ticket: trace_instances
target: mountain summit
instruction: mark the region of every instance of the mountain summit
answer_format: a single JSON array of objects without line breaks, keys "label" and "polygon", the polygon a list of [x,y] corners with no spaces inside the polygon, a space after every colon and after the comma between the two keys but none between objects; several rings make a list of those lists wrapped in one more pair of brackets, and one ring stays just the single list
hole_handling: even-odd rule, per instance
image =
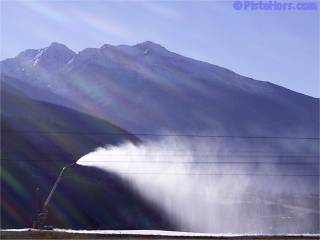
[{"label": "mountain summit", "polygon": [[[319,99],[306,96],[267,82],[259,81],[239,75],[227,69],[218,66],[188,58],[169,51],[160,45],[152,42],[148,41],[131,46],[125,45],[114,46],[110,45],[104,45],[100,48],[88,48],[76,53],[59,43],[52,43],[49,47],[37,50],[26,50],[14,58],[8,59],[1,62],[2,74],[18,81],[9,81],[23,92],[26,84],[38,89],[42,94],[32,96],[37,99],[57,103],[58,100],[46,99],[44,92],[61,95],[60,104],[109,120],[130,131],[154,133],[159,132],[196,133],[238,135],[284,135],[316,137],[319,129],[318,125]],[[20,83],[25,83],[23,88]]]},{"label": "mountain summit", "polygon": [[154,50],[167,50],[164,47],[159,44],[149,41],[144,41],[146,42],[139,43],[134,46],[143,50],[151,49]]}]

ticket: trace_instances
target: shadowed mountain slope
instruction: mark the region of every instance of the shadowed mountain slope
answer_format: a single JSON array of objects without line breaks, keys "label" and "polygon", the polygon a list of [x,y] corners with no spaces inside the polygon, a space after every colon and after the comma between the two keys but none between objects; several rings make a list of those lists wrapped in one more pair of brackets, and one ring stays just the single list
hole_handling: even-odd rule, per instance
[{"label": "shadowed mountain slope", "polygon": [[[118,127],[106,121],[63,107],[49,103],[36,101],[24,96],[17,89],[2,82],[1,89],[1,223],[1,228],[15,228],[30,227],[38,209],[43,203],[62,167],[69,163],[73,162],[97,147],[107,144],[115,145],[125,141],[139,143],[139,139]],[[109,173],[93,168],[76,165],[72,169],[68,169],[65,173],[50,204],[49,217],[49,222],[56,227],[83,229],[107,229],[170,228],[170,224],[156,208],[144,200],[118,177]]]}]

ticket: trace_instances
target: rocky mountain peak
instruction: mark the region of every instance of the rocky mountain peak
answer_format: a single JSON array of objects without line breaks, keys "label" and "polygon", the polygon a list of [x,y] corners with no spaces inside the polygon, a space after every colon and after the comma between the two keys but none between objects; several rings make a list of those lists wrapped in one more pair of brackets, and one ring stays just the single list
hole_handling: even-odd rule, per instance
[{"label": "rocky mountain peak", "polygon": [[166,50],[166,48],[165,48],[159,44],[155,43],[151,41],[144,41],[146,42],[139,43],[134,46],[134,47],[144,50],[144,51],[149,49],[150,50]]}]

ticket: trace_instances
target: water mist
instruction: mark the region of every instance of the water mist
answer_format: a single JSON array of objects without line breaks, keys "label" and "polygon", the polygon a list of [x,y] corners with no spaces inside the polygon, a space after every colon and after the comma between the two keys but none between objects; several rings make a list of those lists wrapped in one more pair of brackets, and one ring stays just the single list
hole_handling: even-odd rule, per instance
[{"label": "water mist", "polygon": [[291,190],[292,186],[303,189],[306,182],[299,179],[286,176],[282,177],[282,170],[275,164],[251,164],[245,156],[234,159],[228,158],[221,149],[205,142],[183,141],[179,139],[168,138],[157,141],[150,141],[137,146],[131,143],[125,143],[119,146],[107,146],[103,148],[99,148],[79,159],[78,164],[97,167],[116,174],[129,182],[131,186],[145,198],[160,207],[168,217],[177,223],[179,230],[197,232],[246,234],[244,233],[265,234],[302,233],[318,233],[319,206],[318,197],[310,194],[298,194]]}]

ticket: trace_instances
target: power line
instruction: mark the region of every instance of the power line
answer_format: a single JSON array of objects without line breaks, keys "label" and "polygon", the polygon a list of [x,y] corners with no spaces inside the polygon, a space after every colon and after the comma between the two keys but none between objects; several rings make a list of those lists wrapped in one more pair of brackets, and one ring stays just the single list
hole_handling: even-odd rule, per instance
[{"label": "power line", "polygon": [[277,139],[300,140],[319,140],[320,138],[318,137],[303,137],[281,136],[252,136],[230,135],[209,135],[187,134],[166,134],[144,133],[124,133],[102,132],[91,132],[69,131],[48,131],[26,130],[8,130],[2,129],[2,132],[17,132],[35,134],[63,134],[86,135],[123,135],[128,136],[132,135],[141,136],[167,137],[179,137],[202,138],[229,138],[252,139]]},{"label": "power line", "polygon": [[102,154],[98,153],[94,153],[95,156],[116,157],[168,157],[172,158],[179,157],[190,157],[211,158],[319,158],[320,156],[320,155],[240,155],[230,154],[224,155],[216,154],[218,155],[212,154],[213,155],[207,154],[129,154],[131,153],[125,154],[110,154],[104,153]]},{"label": "power line", "polygon": [[162,164],[181,164],[202,165],[224,165],[228,164],[233,165],[257,165],[261,164],[272,165],[320,165],[320,163],[318,162],[212,162],[208,161],[204,162],[198,162],[184,161],[180,162],[168,161],[157,161],[153,162],[149,161],[120,161],[102,161],[97,160],[93,161],[88,161],[88,163],[110,163],[125,164],[123,163],[129,164],[127,163],[134,164],[141,163]]},{"label": "power line", "polygon": [[120,161],[100,160],[96,160],[92,161],[86,161],[89,163],[133,163],[131,164],[138,163],[143,163],[162,164],[195,164],[193,165],[202,164],[209,164],[207,165],[214,164],[222,164],[220,165],[227,164],[233,164],[238,165],[245,164],[243,165],[252,164],[260,164],[279,165],[320,165],[320,163],[318,162],[256,162],[235,162],[231,161],[226,162],[210,161],[199,161],[195,162],[191,161],[178,161],[180,162],[172,161]]},{"label": "power line", "polygon": [[[320,156],[318,155],[264,155],[220,155],[198,154],[128,154],[103,154],[95,153],[94,156],[103,157],[107,158],[120,157],[128,158],[133,157],[155,158],[159,157],[176,158],[186,157],[201,158],[205,159],[208,158],[213,158],[211,159],[220,158],[262,158],[287,159],[291,158],[295,159],[299,158],[306,159],[311,159],[316,158],[317,160]],[[58,157],[62,158],[64,157],[63,153],[62,155],[57,154],[53,155],[54,154],[49,154],[41,155],[42,154],[38,155],[41,159],[50,158],[54,158]],[[12,154],[10,154],[2,154],[2,156],[8,156]],[[23,158],[28,158],[28,156],[23,156]],[[17,154],[15,154],[15,156],[20,156]]]},{"label": "power line", "polygon": [[235,173],[173,173],[155,172],[118,172],[116,173],[121,174],[145,175],[171,175],[175,176],[184,175],[205,176],[244,176],[263,177],[320,177],[320,175],[308,174],[255,174]]},{"label": "power line", "polygon": [[[183,154],[181,153],[147,153],[105,153],[93,152],[94,156],[105,157],[105,158],[110,157],[126,157],[124,158],[133,157],[146,157],[155,158],[160,157],[177,158],[184,157],[207,158],[261,158],[305,158],[320,158],[320,155],[315,154],[297,155],[272,154],[228,154],[204,153],[206,154],[188,153]],[[57,152],[57,154],[36,154],[42,159],[53,157],[64,157],[65,155],[61,153]],[[6,156],[12,155],[11,151],[2,151],[2,156]],[[15,152],[14,156],[19,156],[18,152]],[[25,159],[29,157],[24,155]],[[72,153],[75,154],[77,153]]]},{"label": "power line", "polygon": [[[270,154],[270,151],[265,151],[247,150],[243,150],[225,151],[221,151],[217,150],[219,151],[209,152],[203,152],[200,154],[204,155],[208,155],[213,156],[211,155],[230,154],[235,155],[235,153],[245,153],[252,154],[250,153],[265,154]],[[287,152],[284,151],[280,152],[274,152],[275,156],[314,156],[319,157],[320,155],[317,155],[320,153],[314,152],[310,152],[286,151]],[[161,151],[161,154],[169,154],[184,153],[187,151],[183,150],[173,150],[171,151]],[[2,150],[9,147],[2,147],[4,148],[0,149],[0,153],[10,153],[10,151],[6,150]],[[50,151],[50,153],[60,153],[66,150],[62,150],[60,151]],[[109,153],[105,155],[111,155]],[[296,154],[302,154],[300,155],[294,155]],[[199,155],[197,154],[192,154],[195,155]],[[14,151],[17,152],[17,150]]]},{"label": "power line", "polygon": [[[100,160],[96,160],[94,161],[113,162],[112,158],[135,158],[139,157],[155,159],[160,158],[158,157],[171,159],[174,158],[181,158],[185,157],[186,158],[215,159],[227,158],[231,159],[236,158],[241,158],[241,159],[245,158],[250,159],[254,158],[261,159],[259,158],[270,159],[295,159],[299,158],[303,159],[319,159],[320,155],[240,155],[230,154],[220,155],[198,154],[103,154],[95,153],[95,157],[104,157]],[[63,159],[67,156],[61,155],[55,155],[51,154],[43,155],[38,155],[38,158],[28,158],[28,156],[24,156],[14,155],[17,157],[9,156],[12,154],[2,154],[2,160],[19,160],[23,161],[24,160],[28,161],[37,160],[49,161],[52,159]],[[128,160],[122,162],[149,162],[153,163],[162,162],[177,162],[170,160],[163,160],[159,161],[155,160]],[[243,162],[246,163],[250,162],[255,163],[264,163],[261,161],[224,161],[221,163],[239,163]],[[222,162],[220,161],[188,161],[193,163],[208,162]],[[292,162],[278,162],[279,164],[286,163],[294,163]],[[307,163],[305,162],[294,162],[297,163]],[[278,163],[274,162],[268,161],[271,163]],[[319,162],[314,163],[320,163]]]},{"label": "power line", "polygon": [[[134,175],[164,175],[179,176],[183,175],[194,176],[243,176],[262,177],[320,177],[320,175],[314,174],[261,174],[239,173],[206,173],[178,172],[135,172],[131,171],[126,172],[120,171],[121,172],[116,172],[117,174]],[[231,163],[240,164],[259,164],[259,162],[227,162],[229,163],[223,162],[211,162],[209,163],[216,164],[227,164]],[[306,164],[315,165],[319,165],[319,163],[297,163],[289,162],[287,163],[283,163],[283,165],[290,165],[295,164],[302,165]],[[207,162],[203,162],[199,163],[198,162],[193,164],[207,164]],[[98,161],[90,161],[90,163],[95,163]],[[4,160],[9,160],[7,159],[1,159],[1,161]],[[276,163],[271,163],[270,161],[270,164],[278,164]],[[266,163],[269,164],[269,162],[265,162],[262,164]],[[158,162],[153,162],[156,163],[160,163]],[[121,163],[123,162],[119,162],[117,163]],[[133,163],[135,162],[130,162]],[[280,164],[282,163],[277,163]]]},{"label": "power line", "polygon": [[[85,161],[83,162],[92,163],[116,163],[125,164],[123,163],[130,164],[142,163],[159,164],[192,164],[196,165],[201,164],[209,164],[207,165],[222,164],[220,165],[228,164],[241,165],[241,164],[245,165],[256,164],[280,165],[320,165],[320,162],[282,162],[260,161],[195,161],[162,161],[154,161],[140,160],[126,161],[104,160],[91,160],[89,161]],[[58,159],[27,159],[29,158],[23,159],[14,159],[2,158],[1,161],[18,161],[22,162],[31,161],[53,161]]]}]

